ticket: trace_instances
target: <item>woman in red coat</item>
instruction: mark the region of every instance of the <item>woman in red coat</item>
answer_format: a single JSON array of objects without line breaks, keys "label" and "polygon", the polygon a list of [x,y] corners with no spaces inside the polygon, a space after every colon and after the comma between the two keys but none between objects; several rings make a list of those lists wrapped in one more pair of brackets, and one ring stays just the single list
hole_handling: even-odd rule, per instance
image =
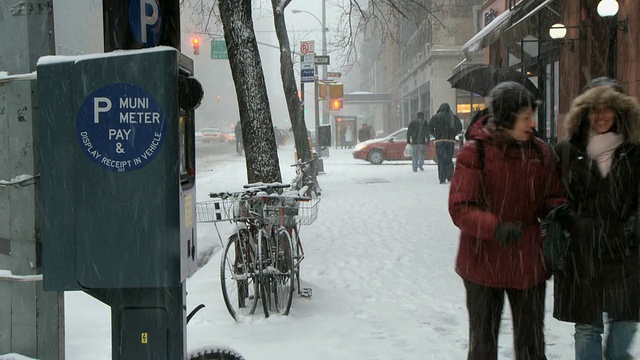
[{"label": "woman in red coat", "polygon": [[490,113],[492,117],[485,125],[479,121],[470,131],[472,140],[459,152],[449,194],[449,210],[453,221],[461,230],[456,266],[457,273],[462,277],[466,291],[469,317],[469,360],[497,360],[497,341],[505,293],[511,306],[514,331],[515,359],[520,360],[545,360],[543,327],[545,293],[548,274],[543,262],[539,219],[543,218],[552,208],[565,202],[555,165],[547,145],[535,136],[535,122],[534,113],[537,104],[532,94],[521,85],[514,82],[504,82],[496,86],[491,93]]}]

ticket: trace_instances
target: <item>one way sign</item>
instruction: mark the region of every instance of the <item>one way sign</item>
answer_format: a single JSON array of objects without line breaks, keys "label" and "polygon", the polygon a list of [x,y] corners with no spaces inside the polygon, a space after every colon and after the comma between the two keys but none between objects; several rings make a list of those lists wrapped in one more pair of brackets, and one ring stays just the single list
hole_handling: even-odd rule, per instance
[{"label": "one way sign", "polygon": [[314,59],[314,65],[330,65],[330,57],[328,56],[320,56],[316,55]]}]

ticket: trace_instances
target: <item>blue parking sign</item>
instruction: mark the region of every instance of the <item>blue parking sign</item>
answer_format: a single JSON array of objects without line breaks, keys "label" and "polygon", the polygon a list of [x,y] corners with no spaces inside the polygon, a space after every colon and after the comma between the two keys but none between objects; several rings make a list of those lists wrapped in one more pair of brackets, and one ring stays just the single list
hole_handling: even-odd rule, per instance
[{"label": "blue parking sign", "polygon": [[91,93],[84,101],[79,110],[76,120],[76,136],[80,146],[87,157],[93,162],[101,167],[111,171],[122,173],[142,168],[151,162],[161,150],[165,140],[166,124],[165,117],[157,101],[145,90],[134,85],[126,83],[114,83],[99,88]]},{"label": "blue parking sign", "polygon": [[129,14],[129,24],[135,38],[144,47],[153,47],[158,45],[162,37],[162,23],[163,19],[159,4],[157,0],[131,0],[130,2],[128,16]]}]

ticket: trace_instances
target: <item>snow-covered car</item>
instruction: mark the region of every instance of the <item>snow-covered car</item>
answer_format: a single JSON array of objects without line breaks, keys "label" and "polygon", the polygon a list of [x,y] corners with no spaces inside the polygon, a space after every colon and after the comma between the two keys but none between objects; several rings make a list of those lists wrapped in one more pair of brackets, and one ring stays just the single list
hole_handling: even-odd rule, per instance
[{"label": "snow-covered car", "polygon": [[236,139],[235,132],[233,131],[229,131],[225,133],[224,132],[224,137],[226,142],[230,143],[234,143],[235,144]]},{"label": "snow-covered car", "polygon": [[202,132],[198,131],[196,131],[195,134],[195,141],[197,142],[201,142],[203,137],[203,136]]},{"label": "snow-covered car", "polygon": [[221,129],[217,128],[204,128],[199,131],[203,134],[203,142],[209,142],[213,141],[217,142],[221,142],[225,141],[225,137],[224,134]]},{"label": "snow-covered car", "polygon": [[[404,150],[407,143],[407,128],[402,128],[385,137],[381,138],[371,139],[357,144],[352,152],[354,158],[368,161],[375,165],[380,164],[384,161],[410,160],[411,157],[404,157]],[[435,148],[435,139],[431,138],[431,141],[427,143],[427,148],[425,160],[429,160],[436,161],[437,159]],[[462,146],[462,141],[456,141],[456,145],[454,151],[454,158],[457,154]]]}]

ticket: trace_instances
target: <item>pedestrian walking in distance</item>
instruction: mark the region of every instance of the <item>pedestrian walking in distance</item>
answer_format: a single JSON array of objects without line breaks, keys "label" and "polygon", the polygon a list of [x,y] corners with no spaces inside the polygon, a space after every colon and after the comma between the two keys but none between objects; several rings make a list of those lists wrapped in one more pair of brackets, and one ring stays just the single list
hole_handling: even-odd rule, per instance
[{"label": "pedestrian walking in distance", "polygon": [[462,124],[460,120],[452,111],[448,103],[442,103],[436,114],[429,120],[429,133],[435,138],[437,159],[438,173],[440,184],[443,184],[452,179],[454,168],[453,159],[453,155],[455,147],[455,138],[457,134],[461,133],[462,129]]},{"label": "pedestrian walking in distance", "polygon": [[424,170],[424,163],[426,152],[426,143],[428,139],[428,124],[424,117],[424,112],[418,112],[415,119],[412,120],[409,124],[407,132],[407,143],[411,145],[412,151],[412,168],[413,172],[417,172],[417,169]]}]

